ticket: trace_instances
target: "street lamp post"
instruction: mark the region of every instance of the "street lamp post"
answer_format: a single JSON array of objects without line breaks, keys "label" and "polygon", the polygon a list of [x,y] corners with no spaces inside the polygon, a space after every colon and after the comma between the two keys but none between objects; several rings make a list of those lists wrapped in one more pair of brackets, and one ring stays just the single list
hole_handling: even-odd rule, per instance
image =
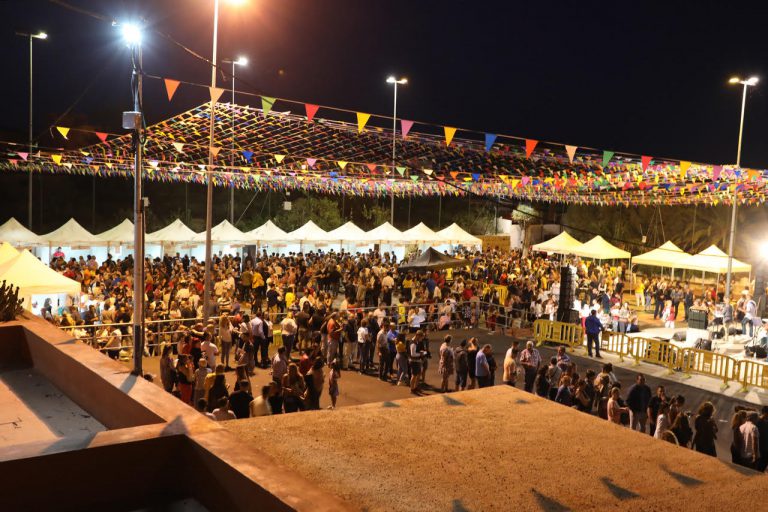
[{"label": "street lamp post", "polygon": [[[404,85],[408,82],[406,78],[397,79],[393,76],[389,76],[386,81],[393,85],[394,94],[393,99],[393,133],[392,156],[392,167],[391,171],[394,177],[396,162],[396,137],[397,129],[396,131],[397,109],[397,85]],[[390,205],[391,209],[390,216],[390,224],[394,225],[394,190],[392,187],[390,198],[391,200]]]},{"label": "street lamp post", "polygon": [[[33,39],[46,40],[48,36],[46,32],[41,31],[36,34],[20,32],[16,32],[16,35],[28,38],[29,54],[29,108],[28,131],[28,150],[31,155],[33,148]],[[33,202],[33,177],[32,168],[30,167],[28,179],[28,228],[32,230]]]},{"label": "street lamp post", "polygon": [[[733,252],[736,228],[737,212],[738,207],[737,203],[737,199],[734,194],[732,197],[732,206],[729,243],[728,252],[728,259],[726,280],[725,299],[726,304],[731,304],[732,282],[732,274]],[[732,77],[728,82],[732,84],[743,84],[742,100],[737,150],[736,166],[740,169],[740,164],[742,144],[743,129],[747,91],[749,86],[755,86],[759,80],[756,76],[745,80],[738,77]]]},{"label": "street lamp post", "polygon": [[[213,198],[213,172],[214,156],[213,152],[214,142],[215,114],[215,102],[211,100],[210,111],[209,136],[209,154],[207,170],[206,210],[205,258],[203,308],[203,321],[206,325],[210,315],[211,302],[212,262],[212,243],[211,239]],[[211,88],[216,87],[218,21],[220,0],[214,0],[213,35],[211,77]],[[245,0],[229,0],[229,4],[242,4]]]},{"label": "street lamp post", "polygon": [[[248,58],[241,56],[237,59],[225,59],[221,62],[232,65],[232,88],[231,92],[232,116],[232,136],[230,165],[234,168],[235,148],[235,129],[236,123],[234,106],[235,104],[235,79],[236,65],[244,66],[248,64]],[[230,188],[230,223],[234,225],[234,182]]]},{"label": "street lamp post", "polygon": [[132,322],[133,338],[133,375],[143,375],[142,362],[144,347],[144,296],[145,292],[144,279],[144,211],[142,159],[143,149],[143,134],[142,65],[141,29],[137,26],[132,24],[125,24],[120,26],[125,41],[131,49],[132,72],[131,85],[134,103],[133,111],[123,112],[123,128],[132,130],[132,143],[134,154],[134,251],[133,282],[133,318]]}]

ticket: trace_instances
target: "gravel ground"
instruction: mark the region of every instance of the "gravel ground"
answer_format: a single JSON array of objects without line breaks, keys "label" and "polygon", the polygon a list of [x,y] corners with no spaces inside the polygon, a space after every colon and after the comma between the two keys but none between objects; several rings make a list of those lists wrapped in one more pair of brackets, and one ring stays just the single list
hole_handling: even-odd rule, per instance
[{"label": "gravel ground", "polygon": [[768,490],[768,477],[651,438],[512,388],[499,386],[486,389],[350,407],[333,411],[320,411],[225,422],[228,429],[306,478],[366,511],[385,511],[634,510],[718,510],[737,503],[751,503]]}]

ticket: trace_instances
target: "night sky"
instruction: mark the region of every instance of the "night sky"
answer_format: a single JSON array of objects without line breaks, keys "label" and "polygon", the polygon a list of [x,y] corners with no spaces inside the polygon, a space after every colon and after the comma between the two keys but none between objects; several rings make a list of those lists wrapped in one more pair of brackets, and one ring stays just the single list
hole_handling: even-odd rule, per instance
[{"label": "night sky", "polygon": [[[407,119],[596,148],[711,163],[734,163],[742,90],[726,83],[732,74],[764,78],[748,95],[742,165],[768,168],[768,103],[768,45],[765,34],[767,3],[699,1],[689,2],[615,2],[520,2],[401,0],[248,0],[244,7],[232,7],[222,0],[219,36],[219,58],[248,55],[250,66],[237,70],[255,93],[391,116],[392,87],[384,82],[389,74],[408,76],[409,84],[398,92],[398,115]],[[204,84],[210,81],[210,67],[151,31],[160,31],[209,58],[211,53],[213,0],[68,1],[14,0],[0,2],[4,29],[0,33],[0,48],[6,67],[1,87],[5,99],[0,134],[4,140],[27,140],[27,41],[13,32],[47,30],[48,41],[35,41],[35,131],[42,145],[50,144],[49,126],[89,88],[59,125],[91,127],[120,134],[120,114],[131,107],[128,52],[110,23],[64,7],[62,3],[118,21],[144,18],[150,30],[144,44],[145,72]],[[181,88],[170,104],[159,81],[146,86],[145,107],[148,122],[154,122],[206,101],[203,90]]]}]

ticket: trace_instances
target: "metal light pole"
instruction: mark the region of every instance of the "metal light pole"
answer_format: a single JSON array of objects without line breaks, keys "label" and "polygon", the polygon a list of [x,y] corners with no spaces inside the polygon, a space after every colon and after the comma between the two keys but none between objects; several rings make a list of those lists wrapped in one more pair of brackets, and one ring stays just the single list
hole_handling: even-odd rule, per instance
[{"label": "metal light pole", "polygon": [[122,27],[123,36],[131,49],[132,71],[131,86],[134,102],[133,111],[123,112],[123,128],[133,130],[132,139],[132,144],[134,152],[134,242],[133,295],[133,366],[132,375],[143,375],[142,361],[144,346],[144,296],[145,292],[144,279],[144,205],[142,175],[143,136],[142,65],[141,31],[137,26],[125,23]]},{"label": "metal light pole", "polygon": [[[235,77],[236,65],[246,66],[249,60],[243,55],[236,60],[230,59],[223,59],[222,63],[232,64],[232,88],[231,93],[232,115],[232,137],[230,165],[234,168],[235,148],[235,129],[236,123],[234,106],[235,104]],[[234,225],[234,183],[230,188],[230,223]]]},{"label": "metal light pole", "polygon": [[[41,31],[36,34],[20,32],[16,32],[16,35],[28,38],[29,48],[29,108],[28,131],[28,150],[31,155],[33,148],[33,39],[46,40],[48,36],[46,32]],[[33,174],[31,166],[29,169],[28,184],[28,227],[31,231],[33,220]]]},{"label": "metal light pole", "polygon": [[[727,304],[731,303],[732,283],[732,274],[733,252],[736,228],[737,212],[738,206],[735,194],[732,198],[732,207],[730,229],[730,234],[728,252],[728,258],[725,295],[724,299]],[[741,151],[747,91],[748,87],[758,84],[758,77],[751,77],[747,80],[743,80],[737,77],[729,79],[729,83],[734,84],[738,83],[743,85],[743,89],[737,152],[736,167],[740,168]]]},{"label": "metal light pole", "polygon": [[[396,79],[393,75],[387,78],[387,83],[393,84],[394,91],[393,106],[393,133],[392,156],[392,167],[391,171],[394,177],[396,162],[396,136],[397,132],[396,128],[397,112],[397,86],[407,84],[407,78]],[[390,224],[394,225],[394,190],[392,187],[390,197],[391,201],[390,204],[391,208],[390,217]]]}]

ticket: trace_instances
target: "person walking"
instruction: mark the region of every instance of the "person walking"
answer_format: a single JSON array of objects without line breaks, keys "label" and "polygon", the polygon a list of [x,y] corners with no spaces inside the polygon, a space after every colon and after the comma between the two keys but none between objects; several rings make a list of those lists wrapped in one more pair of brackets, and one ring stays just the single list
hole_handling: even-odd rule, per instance
[{"label": "person walking", "polygon": [[459,346],[455,348],[454,355],[454,362],[456,371],[455,388],[456,391],[467,389],[467,379],[469,371],[468,356],[466,348],[467,344],[467,340],[462,340]]},{"label": "person walking", "polygon": [[526,344],[526,348],[521,353],[519,362],[524,368],[525,391],[532,393],[533,391],[533,386],[537,371],[541,363],[541,356],[538,350],[534,346],[534,342],[529,340]]},{"label": "person walking", "polygon": [[740,428],[740,433],[742,437],[741,450],[741,465],[752,469],[756,469],[758,464],[758,460],[760,456],[759,433],[758,429],[756,425],[759,419],[759,414],[755,411],[749,411],[746,416],[746,420]]}]

